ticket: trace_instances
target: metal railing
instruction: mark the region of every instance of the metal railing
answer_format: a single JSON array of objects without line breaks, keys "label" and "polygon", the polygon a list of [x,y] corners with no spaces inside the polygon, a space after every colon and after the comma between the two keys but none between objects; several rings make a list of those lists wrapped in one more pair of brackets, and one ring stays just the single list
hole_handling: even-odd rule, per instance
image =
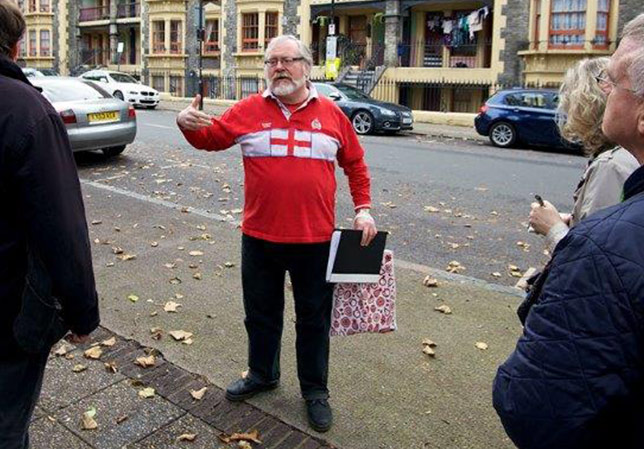
[{"label": "metal railing", "polygon": [[[259,76],[209,76],[207,75],[203,77],[203,90],[202,94],[204,98],[232,100],[239,100],[247,97],[250,95],[263,92],[265,89],[265,81],[263,77]],[[198,83],[198,77],[190,78],[186,87],[189,87],[187,93],[195,93],[199,92]]]},{"label": "metal railing", "polygon": [[141,6],[139,2],[130,2],[128,3],[121,3],[117,5],[117,18],[135,18],[140,17],[140,6]]},{"label": "metal railing", "polygon": [[462,44],[457,46],[449,45],[442,41],[435,41],[415,40],[417,41],[398,43],[398,54],[401,67],[450,68],[487,68],[491,67],[491,41],[486,41]]},{"label": "metal railing", "polygon": [[[343,36],[338,36],[337,55],[340,58],[341,66],[357,66],[361,69],[371,69],[384,64],[384,56],[385,44],[372,42],[367,44],[356,43]],[[316,43],[314,42],[311,47],[315,65],[324,65],[326,57],[326,42]]]},{"label": "metal railing", "polygon": [[98,7],[93,7],[81,8],[79,12],[79,22],[93,21],[102,20],[109,20],[109,6],[100,6]]}]

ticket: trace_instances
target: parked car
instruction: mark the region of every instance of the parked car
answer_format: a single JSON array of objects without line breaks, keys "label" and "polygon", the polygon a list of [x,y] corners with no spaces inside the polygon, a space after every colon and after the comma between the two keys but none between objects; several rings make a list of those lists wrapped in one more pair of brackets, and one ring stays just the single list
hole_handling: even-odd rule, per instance
[{"label": "parked car", "polygon": [[26,77],[30,78],[35,77],[54,76],[58,76],[58,73],[54,69],[34,68],[24,67],[22,70]]},{"label": "parked car", "polygon": [[113,97],[106,91],[94,83],[76,78],[58,77],[37,77],[30,80],[36,87],[42,88],[42,93],[51,103],[62,119],[66,127],[73,152],[96,150],[101,150],[108,157],[115,156],[123,152],[127,145],[133,142],[137,131],[136,114],[133,106],[123,101]]},{"label": "parked car", "polygon": [[79,75],[82,79],[96,82],[114,97],[125,101],[135,106],[144,106],[153,109],[159,104],[159,92],[151,87],[142,84],[130,75],[125,73],[106,70],[92,70]]},{"label": "parked car", "polygon": [[413,129],[413,116],[410,108],[392,103],[375,100],[361,90],[342,83],[335,83],[315,82],[314,85],[320,94],[335,101],[351,121],[355,132],[362,135],[372,133],[377,131],[394,132]]},{"label": "parked car", "polygon": [[558,101],[558,94],[557,90],[537,89],[511,89],[497,92],[482,105],[475,119],[475,129],[481,135],[488,136],[492,144],[499,147],[509,147],[519,142],[529,145],[548,146],[559,148],[574,148],[574,146],[563,139],[558,130],[556,122],[556,109]]}]

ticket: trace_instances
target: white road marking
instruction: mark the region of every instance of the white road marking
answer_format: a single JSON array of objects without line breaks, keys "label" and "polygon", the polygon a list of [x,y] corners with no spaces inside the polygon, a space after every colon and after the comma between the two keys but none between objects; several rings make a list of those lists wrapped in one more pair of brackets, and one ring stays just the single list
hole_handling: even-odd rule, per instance
[{"label": "white road marking", "polygon": [[[458,274],[448,273],[442,270],[400,259],[395,259],[395,264],[400,268],[425,274],[466,285],[473,285],[493,291],[513,296],[523,297],[523,293],[518,289],[488,282],[480,279]],[[241,221],[233,219],[198,208],[182,205],[140,194],[134,192],[93,181],[81,179],[81,183],[90,186],[153,204],[180,211],[187,211],[190,213],[221,222],[225,222],[237,228],[241,225]]]}]

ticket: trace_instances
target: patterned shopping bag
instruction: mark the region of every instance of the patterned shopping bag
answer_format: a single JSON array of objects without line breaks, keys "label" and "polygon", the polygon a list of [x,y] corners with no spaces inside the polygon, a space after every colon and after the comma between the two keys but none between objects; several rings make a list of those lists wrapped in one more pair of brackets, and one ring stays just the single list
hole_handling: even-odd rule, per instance
[{"label": "patterned shopping bag", "polygon": [[334,285],[332,317],[330,335],[349,335],[366,332],[381,333],[396,330],[395,307],[396,289],[393,258],[393,251],[385,250],[378,283],[339,283]]}]

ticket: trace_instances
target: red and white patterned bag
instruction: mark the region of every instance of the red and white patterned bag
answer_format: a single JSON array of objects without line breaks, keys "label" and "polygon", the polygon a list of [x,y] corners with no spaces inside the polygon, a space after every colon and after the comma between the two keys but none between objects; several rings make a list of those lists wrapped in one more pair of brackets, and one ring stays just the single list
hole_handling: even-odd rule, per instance
[{"label": "red and white patterned bag", "polygon": [[389,332],[396,329],[395,308],[396,289],[393,258],[393,251],[385,250],[378,283],[339,283],[334,286],[332,315],[330,335],[349,335],[368,332],[379,333]]}]

